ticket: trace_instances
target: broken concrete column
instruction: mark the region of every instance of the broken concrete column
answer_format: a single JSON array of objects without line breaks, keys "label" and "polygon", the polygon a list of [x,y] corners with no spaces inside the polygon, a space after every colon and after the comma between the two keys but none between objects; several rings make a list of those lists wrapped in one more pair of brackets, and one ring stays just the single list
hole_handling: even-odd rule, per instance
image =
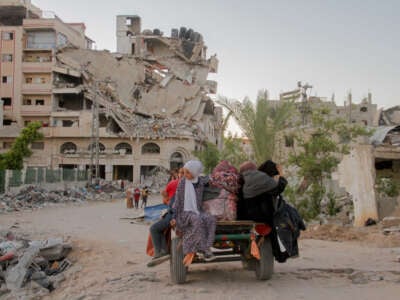
[{"label": "broken concrete column", "polygon": [[16,290],[22,287],[28,272],[28,269],[31,264],[33,260],[38,254],[41,249],[37,246],[30,246],[25,252],[19,261],[17,265],[7,271],[5,281],[6,279],[6,284],[8,289],[12,291]]},{"label": "broken concrete column", "polygon": [[354,209],[354,226],[364,226],[366,220],[370,218],[378,221],[378,213],[375,190],[375,173],[373,151],[372,146],[368,145],[355,145],[350,154],[343,157],[343,159],[339,165],[337,171],[334,175],[334,179],[338,180],[340,186],[345,188],[353,197]]}]

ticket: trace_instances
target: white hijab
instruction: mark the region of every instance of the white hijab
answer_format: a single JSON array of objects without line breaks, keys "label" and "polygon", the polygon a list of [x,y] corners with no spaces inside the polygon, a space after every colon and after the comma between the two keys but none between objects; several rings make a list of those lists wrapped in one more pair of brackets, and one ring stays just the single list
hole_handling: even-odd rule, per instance
[{"label": "white hijab", "polygon": [[199,176],[203,170],[203,166],[201,162],[196,160],[191,160],[186,163],[183,168],[187,169],[191,174],[194,178],[191,180],[185,179],[185,184],[184,207],[184,211],[190,211],[199,214],[198,208],[197,205],[197,200],[196,193],[194,188],[193,183],[197,183],[199,179]]}]

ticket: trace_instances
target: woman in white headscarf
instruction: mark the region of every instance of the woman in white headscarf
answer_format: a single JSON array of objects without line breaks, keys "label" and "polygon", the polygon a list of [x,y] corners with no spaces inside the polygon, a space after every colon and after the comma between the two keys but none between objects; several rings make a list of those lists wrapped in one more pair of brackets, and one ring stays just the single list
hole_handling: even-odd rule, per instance
[{"label": "woman in white headscarf", "polygon": [[203,170],[203,166],[200,161],[195,160],[191,160],[184,165],[184,178],[180,181],[175,196],[175,201],[174,205],[176,221],[172,223],[176,223],[177,231],[182,232],[183,252],[185,254],[184,265],[189,266],[197,252],[203,253],[206,260],[213,260],[213,255],[210,249],[213,244],[215,236],[216,221],[214,217],[206,213],[201,210],[201,203],[203,194],[204,186],[206,180],[200,175]]}]

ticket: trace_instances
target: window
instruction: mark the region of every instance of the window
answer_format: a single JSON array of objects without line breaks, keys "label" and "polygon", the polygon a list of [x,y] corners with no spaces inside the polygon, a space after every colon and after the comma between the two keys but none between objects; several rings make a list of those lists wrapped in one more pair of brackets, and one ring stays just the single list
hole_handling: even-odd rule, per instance
[{"label": "window", "polygon": [[13,77],[11,76],[3,76],[2,79],[2,83],[7,84],[13,83],[12,82]]},{"label": "window", "polygon": [[3,126],[10,126],[12,124],[12,120],[6,119],[4,120],[3,121]]},{"label": "window", "polygon": [[39,150],[43,150],[44,148],[44,142],[33,142],[31,145],[31,149]]},{"label": "window", "polygon": [[10,149],[11,148],[13,143],[11,142],[3,142],[3,149]]},{"label": "window", "polygon": [[23,104],[24,105],[32,105],[32,100],[30,99],[24,99]]},{"label": "window", "polygon": [[367,112],[368,110],[368,108],[366,107],[361,107],[360,110],[360,112]]},{"label": "window", "polygon": [[77,148],[76,144],[75,144],[71,142],[68,142],[61,145],[60,152],[62,154],[73,154],[77,152]]},{"label": "window", "polygon": [[46,78],[44,77],[40,77],[40,81],[38,81],[42,84],[45,84],[46,82]]},{"label": "window", "polygon": [[143,144],[142,150],[142,154],[159,154],[160,152],[160,148],[157,144],[153,143],[148,143],[144,145]]},{"label": "window", "polygon": [[26,79],[25,77],[25,81],[27,84],[31,84],[33,82],[33,78],[31,77],[27,77]]},{"label": "window", "polygon": [[25,127],[29,125],[31,122],[30,120],[26,120],[25,119],[24,124]]},{"label": "window", "polygon": [[13,40],[14,38],[14,34],[11,32],[3,32],[2,35],[2,39],[5,40]]},{"label": "window", "polygon": [[294,145],[294,138],[291,134],[290,136],[286,136],[284,137],[285,141],[285,146],[288,147],[293,147]]},{"label": "window", "polygon": [[3,54],[2,57],[2,62],[12,62],[13,60],[13,55],[11,54]]},{"label": "window", "polygon": [[74,123],[74,121],[70,120],[62,120],[62,127],[72,127]]},{"label": "window", "polygon": [[40,106],[44,105],[44,100],[42,99],[36,99],[35,102],[36,105],[42,105]]},{"label": "window", "polygon": [[12,98],[2,98],[3,104],[5,106],[11,106],[12,104]]},{"label": "window", "polygon": [[122,154],[132,154],[132,148],[130,144],[126,143],[122,143],[118,144],[115,148],[115,150],[121,153]]}]

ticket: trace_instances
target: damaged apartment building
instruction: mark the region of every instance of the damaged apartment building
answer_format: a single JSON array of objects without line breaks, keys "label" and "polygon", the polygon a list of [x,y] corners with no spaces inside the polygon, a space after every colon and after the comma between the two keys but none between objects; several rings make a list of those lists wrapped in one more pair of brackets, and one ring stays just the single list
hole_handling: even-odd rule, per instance
[{"label": "damaged apartment building", "polygon": [[[360,139],[351,145],[351,152],[343,156],[337,170],[332,175],[332,180],[326,182],[327,188],[338,196],[347,195],[351,197],[354,208],[354,225],[363,226],[368,219],[380,220],[387,216],[400,207],[400,196],[394,193],[390,196],[390,186],[400,187],[400,105],[386,109],[378,109],[377,105],[372,102],[372,94],[370,93],[358,103],[354,103],[350,92],[343,106],[335,105],[334,96],[330,99],[306,95],[305,90],[300,88],[286,93],[281,94],[280,100],[271,101],[271,105],[277,105],[289,99],[294,99],[299,113],[295,115],[293,124],[297,124],[302,121],[302,126],[305,132],[311,126],[310,117],[312,111],[322,108],[329,110],[328,118],[341,118],[352,124],[362,125],[372,130],[372,136]],[[296,150],[297,145],[294,136],[299,133],[299,128],[289,125],[277,139],[276,144],[275,159],[279,161],[287,161],[288,154]],[[382,192],[382,187],[386,187],[389,191],[389,195]]]},{"label": "damaged apartment building", "polygon": [[[1,44],[0,51],[2,59],[0,72],[2,77],[1,88],[3,126],[0,130],[0,151],[7,151],[23,126],[32,121],[40,121],[43,125],[44,140],[33,144],[33,155],[27,162],[27,167],[76,168],[82,171],[89,168],[93,151],[93,135],[97,133],[99,140],[99,163],[100,177],[107,180],[123,179],[137,182],[158,167],[169,169],[178,167],[191,158],[193,151],[201,149],[206,141],[221,145],[222,133],[222,109],[215,106],[209,95],[216,93],[217,83],[208,79],[208,74],[217,72],[218,61],[215,55],[208,58],[202,35],[185,27],[171,30],[171,36],[167,37],[158,29],[142,30],[140,16],[117,16],[117,53],[91,50],[92,41],[84,35],[85,25],[65,23],[55,16],[48,16],[27,1],[9,1],[2,4],[0,15]],[[98,129],[92,130],[94,120],[98,120]]]}]

